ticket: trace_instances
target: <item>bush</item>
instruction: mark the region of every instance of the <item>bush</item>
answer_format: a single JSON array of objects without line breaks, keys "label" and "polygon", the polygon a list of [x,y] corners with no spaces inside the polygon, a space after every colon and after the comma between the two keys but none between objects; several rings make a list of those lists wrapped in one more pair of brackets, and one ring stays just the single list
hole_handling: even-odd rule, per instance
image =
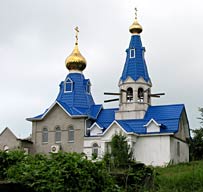
[{"label": "bush", "polygon": [[0,179],[2,180],[6,178],[7,176],[7,171],[10,167],[15,165],[21,162],[25,159],[26,156],[23,151],[18,150],[16,151],[9,151],[11,152],[0,151]]},{"label": "bush", "polygon": [[155,187],[154,182],[155,175],[154,173],[154,169],[146,166],[145,165],[141,163],[132,162],[128,164],[128,170],[127,168],[123,169],[114,169],[111,173],[114,178],[118,186],[119,185],[123,191],[134,192],[134,191],[138,192],[151,191],[156,191],[158,188],[157,184]]},{"label": "bush", "polygon": [[8,170],[8,179],[13,182],[19,182],[33,189],[37,192],[54,192],[58,191],[62,192],[69,191],[79,191],[83,192],[90,191],[114,191],[115,186],[113,181],[111,177],[106,170],[102,162],[92,162],[86,159],[82,155],[75,153],[61,153],[55,154],[50,154],[50,156],[39,154],[33,156],[29,156],[25,159],[17,164],[12,166]]}]

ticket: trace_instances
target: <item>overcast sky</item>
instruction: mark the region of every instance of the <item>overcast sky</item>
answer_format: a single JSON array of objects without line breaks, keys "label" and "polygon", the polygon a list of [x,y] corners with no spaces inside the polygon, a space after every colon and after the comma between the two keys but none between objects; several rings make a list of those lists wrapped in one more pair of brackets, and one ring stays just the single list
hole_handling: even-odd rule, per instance
[{"label": "overcast sky", "polygon": [[[75,39],[74,27],[79,25],[79,49],[87,61],[87,67],[84,72],[85,78],[90,78],[92,85],[92,93],[96,103],[100,103],[109,98],[103,95],[104,91],[118,92],[118,83],[126,57],[125,52],[130,40],[130,34],[128,30],[134,19],[134,7],[138,7],[138,19],[143,28],[141,36],[143,45],[146,49],[145,55],[149,73],[153,84],[152,92],[166,92],[165,96],[160,99],[153,99],[153,104],[185,104],[191,128],[199,128],[198,115],[199,117],[198,107],[203,107],[203,57],[203,19],[203,0],[172,0],[168,1],[158,0],[78,0],[72,1],[68,0],[0,0],[0,94],[0,132],[7,126],[19,137],[27,137],[31,132],[31,123],[26,121],[25,118],[32,117],[41,113],[55,101],[59,90],[59,83],[64,80],[68,72],[64,63],[65,59],[72,51]],[[115,102],[104,107],[118,106],[118,102]]]}]

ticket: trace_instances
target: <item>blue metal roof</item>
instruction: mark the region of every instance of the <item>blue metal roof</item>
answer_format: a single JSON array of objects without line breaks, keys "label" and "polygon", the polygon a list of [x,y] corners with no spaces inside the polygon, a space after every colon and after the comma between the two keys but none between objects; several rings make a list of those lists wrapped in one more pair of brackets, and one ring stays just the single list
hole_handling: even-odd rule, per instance
[{"label": "blue metal roof", "polygon": [[[41,120],[50,110],[55,104],[57,104],[63,108],[66,112],[72,116],[87,116],[87,117],[92,119],[96,119],[99,113],[102,108],[102,105],[95,105],[93,98],[90,91],[87,90],[90,90],[86,87],[90,85],[90,83],[89,79],[85,79],[83,74],[81,73],[69,73],[66,78],[65,81],[60,82],[60,90],[56,100],[55,103],[42,114],[34,117],[32,118],[28,118],[28,120]],[[67,91],[65,89],[65,85],[67,79],[70,84],[71,82],[71,89]]]},{"label": "blue metal roof", "polygon": [[61,82],[60,87],[60,91],[56,100],[64,103],[70,107],[83,108],[89,109],[91,106],[95,104],[93,99],[91,93],[88,93],[86,87],[89,80],[84,78],[84,75],[80,73],[69,73],[66,78],[66,79],[70,79],[73,83],[72,87],[73,85],[72,91],[68,92],[66,92],[64,91],[64,87],[65,81]]},{"label": "blue metal roof", "polygon": [[149,107],[146,114],[145,115],[145,119],[148,120],[152,119],[152,118],[157,121],[160,120],[173,119],[171,118],[176,119],[180,118],[180,116],[184,108],[184,104],[177,104],[173,105],[165,105],[153,106],[149,106]]},{"label": "blue metal roof", "polygon": [[142,119],[119,120],[115,120],[115,111],[119,110],[117,109],[103,109],[100,113],[96,121],[99,126],[105,129],[109,127],[110,124],[114,121],[118,122],[119,125],[127,132],[132,132],[138,134],[148,134],[145,125],[152,119],[153,119],[159,124],[161,124],[161,128],[159,133],[173,133],[177,132],[179,127],[179,123],[182,113],[185,108],[183,104],[179,104],[181,105],[166,105],[154,106],[150,106],[147,111],[144,118]]},{"label": "blue metal roof", "polygon": [[[126,132],[132,132],[138,134],[147,134],[147,130],[145,126],[149,121],[142,119],[144,120],[140,120],[136,119],[138,120],[119,120],[117,121]],[[162,125],[159,133],[174,133],[178,131],[179,125],[179,119],[167,119],[169,120],[164,120],[156,122]]]},{"label": "blue metal roof", "polygon": [[96,118],[96,122],[100,127],[104,128],[107,128],[115,119],[115,111],[119,110],[117,109],[119,108],[113,108],[109,109],[102,109],[98,116],[97,120]]},{"label": "blue metal roof", "polygon": [[[145,49],[142,45],[141,39],[139,35],[133,35],[131,38],[130,44],[128,49],[126,51],[127,53],[126,60],[122,74],[122,75],[120,79],[123,81],[124,81],[129,77],[136,81],[137,80],[141,77],[147,82],[151,81],[150,80],[146,64],[144,57],[144,53]],[[130,51],[131,49],[135,49],[135,56],[134,58],[130,58]]]}]

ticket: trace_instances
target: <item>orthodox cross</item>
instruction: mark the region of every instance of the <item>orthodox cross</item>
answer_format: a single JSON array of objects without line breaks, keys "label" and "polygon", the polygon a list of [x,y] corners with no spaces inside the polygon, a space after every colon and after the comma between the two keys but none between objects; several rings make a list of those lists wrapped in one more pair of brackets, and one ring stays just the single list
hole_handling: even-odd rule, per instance
[{"label": "orthodox cross", "polygon": [[137,11],[138,11],[136,7],[135,8],[135,19],[137,19]]},{"label": "orthodox cross", "polygon": [[78,44],[78,37],[79,29],[77,25],[75,28],[76,34],[75,38],[76,36],[76,44]]}]

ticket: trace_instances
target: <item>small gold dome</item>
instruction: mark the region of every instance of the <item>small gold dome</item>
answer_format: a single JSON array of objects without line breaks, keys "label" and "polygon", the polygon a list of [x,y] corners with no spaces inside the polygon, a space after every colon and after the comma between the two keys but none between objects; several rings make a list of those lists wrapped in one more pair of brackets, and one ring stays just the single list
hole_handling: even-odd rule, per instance
[{"label": "small gold dome", "polygon": [[85,59],[80,52],[78,48],[78,46],[76,43],[75,46],[71,54],[69,54],[71,55],[67,57],[65,61],[66,67],[69,70],[76,70],[83,71],[86,67],[86,61]]},{"label": "small gold dome", "polygon": [[142,31],[142,27],[138,22],[137,18],[136,17],[132,25],[130,26],[129,31],[133,34],[140,34]]},{"label": "small gold dome", "polygon": [[142,27],[139,23],[137,19],[137,8],[135,8],[135,19],[132,25],[130,26],[129,31],[133,34],[140,34],[142,31]]},{"label": "small gold dome", "polygon": [[66,58],[65,63],[66,67],[68,70],[72,70],[83,71],[86,67],[86,61],[85,59],[80,52],[78,46],[78,34],[79,30],[77,26],[75,29],[76,33],[76,39],[75,46],[71,54]]}]

